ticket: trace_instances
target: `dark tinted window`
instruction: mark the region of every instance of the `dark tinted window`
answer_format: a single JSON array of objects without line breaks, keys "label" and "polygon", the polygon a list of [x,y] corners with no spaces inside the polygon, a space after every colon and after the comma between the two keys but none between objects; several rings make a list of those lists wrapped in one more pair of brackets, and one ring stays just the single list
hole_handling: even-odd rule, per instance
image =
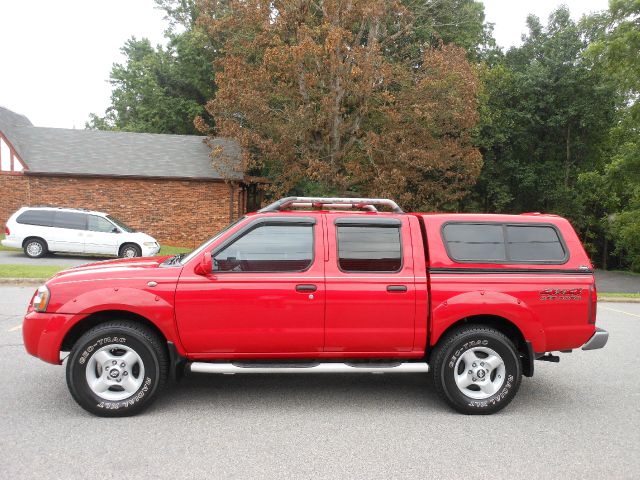
[{"label": "dark tinted window", "polygon": [[565,259],[566,253],[556,230],[550,226],[540,225],[519,225],[452,223],[445,226],[443,230],[443,236],[449,256],[454,260],[461,262],[478,263],[562,263]]},{"label": "dark tinted window", "polygon": [[400,235],[399,227],[364,225],[362,226],[337,226],[338,248],[338,260],[340,268],[344,271],[351,272],[395,272],[400,270],[402,265],[402,259]]},{"label": "dark tinted window", "polygon": [[105,219],[105,218],[93,215],[88,215],[88,230],[98,232],[113,232],[116,227],[112,223]]},{"label": "dark tinted window", "polygon": [[562,261],[565,257],[565,251],[555,229],[547,226],[506,226],[509,252],[509,256],[512,261],[526,262],[529,261]]},{"label": "dark tinted window", "polygon": [[53,217],[54,211],[50,210],[28,210],[19,215],[17,219],[16,218],[17,223],[25,224],[29,225],[46,226],[53,226]]},{"label": "dark tinted window", "polygon": [[447,224],[444,229],[444,234],[450,256],[455,260],[464,261],[505,261],[507,257],[505,248],[503,228],[502,225],[488,224]]},{"label": "dark tinted window", "polygon": [[86,219],[87,215],[82,213],[69,212],[59,211],[55,211],[54,214],[54,226],[58,228],[66,228],[71,229],[86,230]]},{"label": "dark tinted window", "polygon": [[313,257],[313,225],[263,225],[250,231],[216,254],[214,258],[214,271],[243,272],[289,272],[306,270],[311,264]]}]

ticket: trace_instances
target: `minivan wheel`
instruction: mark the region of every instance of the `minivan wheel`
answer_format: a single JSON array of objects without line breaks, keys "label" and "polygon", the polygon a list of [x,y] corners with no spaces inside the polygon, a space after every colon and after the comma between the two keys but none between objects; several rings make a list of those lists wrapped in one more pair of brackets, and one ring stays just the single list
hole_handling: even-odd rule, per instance
[{"label": "minivan wheel", "polygon": [[465,326],[454,331],[441,340],[432,354],[433,376],[434,386],[441,397],[456,410],[466,414],[492,414],[504,408],[515,396],[519,388],[522,376],[522,368],[517,351],[512,342],[500,332],[491,328],[479,326]]},{"label": "minivan wheel", "polygon": [[25,255],[31,258],[39,258],[44,256],[47,252],[47,246],[44,240],[37,238],[31,238],[25,242],[23,247]]},{"label": "minivan wheel", "polygon": [[67,385],[72,396],[81,407],[97,416],[110,417],[130,416],[138,413],[149,406],[166,383],[168,375],[168,357],[163,341],[157,334],[138,324],[126,321],[113,321],[98,325],[84,334],[75,344],[67,361],[66,370]]},{"label": "minivan wheel", "polygon": [[137,245],[131,244],[126,244],[121,247],[120,252],[120,257],[125,258],[129,258],[140,257],[141,255],[141,250]]}]

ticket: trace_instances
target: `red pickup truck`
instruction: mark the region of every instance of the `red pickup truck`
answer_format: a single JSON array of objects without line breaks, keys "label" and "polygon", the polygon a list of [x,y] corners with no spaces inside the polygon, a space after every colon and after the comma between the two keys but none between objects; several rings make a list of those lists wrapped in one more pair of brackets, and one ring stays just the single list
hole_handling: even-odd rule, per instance
[{"label": "red pickup truck", "polygon": [[514,398],[523,376],[533,376],[534,360],[559,360],[549,352],[603,348],[609,334],[596,326],[596,288],[591,264],[570,222],[557,216],[536,214],[509,215],[404,213],[392,200],[288,197],[240,219],[187,255],[105,261],[61,271],[34,293],[22,330],[27,351],[47,362],[61,364],[67,352],[67,383],[73,397],[84,409],[101,416],[133,415],[149,405],[169,379],[179,379],[185,370],[204,373],[431,372],[436,390],[455,409],[466,414],[488,414],[502,409]]}]

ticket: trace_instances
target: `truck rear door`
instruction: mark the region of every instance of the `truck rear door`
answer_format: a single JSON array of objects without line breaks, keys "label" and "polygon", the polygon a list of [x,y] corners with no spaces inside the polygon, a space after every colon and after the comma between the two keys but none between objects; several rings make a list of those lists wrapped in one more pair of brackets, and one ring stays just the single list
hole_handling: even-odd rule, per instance
[{"label": "truck rear door", "polygon": [[413,254],[411,244],[411,231],[407,215],[352,215],[326,214],[328,254],[325,271],[326,283],[325,352],[343,352],[351,354],[381,352],[407,352],[413,349],[415,324],[416,294]]}]

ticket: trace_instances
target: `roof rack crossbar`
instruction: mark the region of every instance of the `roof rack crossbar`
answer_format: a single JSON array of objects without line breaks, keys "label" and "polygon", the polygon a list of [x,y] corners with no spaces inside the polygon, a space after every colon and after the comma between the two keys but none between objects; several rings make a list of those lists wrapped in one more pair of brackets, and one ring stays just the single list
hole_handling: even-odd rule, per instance
[{"label": "roof rack crossbar", "polygon": [[331,197],[327,198],[321,197],[286,197],[275,202],[257,211],[260,213],[279,211],[288,207],[315,207],[319,208],[323,207],[327,208],[346,207],[357,208],[370,211],[377,211],[376,206],[383,206],[388,207],[395,213],[401,214],[405,212],[392,200],[388,199],[362,198],[345,198]]}]

